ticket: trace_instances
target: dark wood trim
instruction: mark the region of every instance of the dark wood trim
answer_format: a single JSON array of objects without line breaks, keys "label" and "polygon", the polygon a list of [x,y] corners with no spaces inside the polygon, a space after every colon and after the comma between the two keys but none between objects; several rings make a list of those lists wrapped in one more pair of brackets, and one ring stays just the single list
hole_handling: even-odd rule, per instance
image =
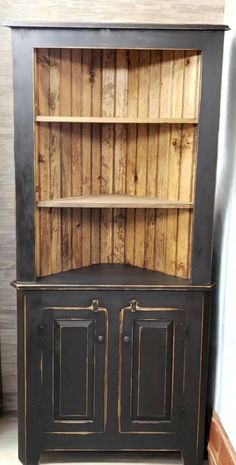
[{"label": "dark wood trim", "polygon": [[182,286],[155,285],[157,286],[151,285],[147,286],[137,285],[116,285],[118,286],[113,285],[109,286],[104,284],[105,285],[101,285],[91,284],[86,286],[84,285],[73,285],[69,284],[63,285],[64,284],[52,285],[40,284],[29,282],[20,282],[14,281],[10,284],[18,290],[71,290],[69,291],[78,290],[97,290],[101,289],[106,290],[122,290],[126,291],[135,289],[138,290],[154,290],[161,291],[159,290],[176,291],[189,291],[210,290],[216,285],[212,284],[204,286]]},{"label": "dark wood trim", "polygon": [[34,29],[39,28],[53,28],[96,29],[106,28],[113,29],[142,29],[169,30],[228,30],[230,29],[228,25],[218,24],[165,24],[145,23],[141,24],[131,23],[110,23],[106,22],[98,23],[65,22],[53,22],[39,21],[35,22],[25,21],[11,19],[6,21],[2,21],[1,24],[2,26],[14,28],[30,28]]},{"label": "dark wood trim", "polygon": [[219,121],[221,81],[221,72],[223,51],[224,33],[220,32],[216,34],[212,34],[205,46],[203,52],[202,86],[199,125],[197,172],[196,179],[196,191],[193,232],[192,263],[192,277],[191,282],[194,284],[206,284],[211,282],[212,272],[212,239],[215,187]]},{"label": "dark wood trim", "polygon": [[201,379],[199,379],[199,392],[198,415],[198,421],[197,442],[198,448],[197,446],[198,454],[197,458],[199,462],[204,455],[206,443],[206,430],[204,426],[205,424],[206,410],[207,388],[206,388],[209,375],[208,373],[209,351],[210,326],[211,322],[212,306],[212,293],[204,293],[203,310],[202,330],[201,351]]},{"label": "dark wood trim", "polygon": [[211,45],[219,35],[223,36],[223,32],[211,30],[196,30],[178,29],[174,30],[166,29],[145,29],[127,28],[123,29],[99,28],[92,27],[88,29],[80,28],[76,29],[64,27],[60,29],[60,33],[56,34],[54,28],[46,28],[42,33],[42,29],[26,28],[13,28],[13,36],[18,37],[19,41],[23,41],[27,48],[48,48],[52,47],[59,48],[67,47],[116,48],[127,48],[138,49],[142,48],[153,49],[189,49],[200,50],[204,52],[208,50]]},{"label": "dark wood trim", "polygon": [[14,142],[15,164],[16,200],[16,243],[17,279],[22,280],[30,281],[35,279],[35,251],[34,216],[35,212],[34,185],[34,147],[33,124],[33,61],[32,46],[26,34],[19,31],[13,31],[12,37],[13,43],[13,74],[14,96]]}]

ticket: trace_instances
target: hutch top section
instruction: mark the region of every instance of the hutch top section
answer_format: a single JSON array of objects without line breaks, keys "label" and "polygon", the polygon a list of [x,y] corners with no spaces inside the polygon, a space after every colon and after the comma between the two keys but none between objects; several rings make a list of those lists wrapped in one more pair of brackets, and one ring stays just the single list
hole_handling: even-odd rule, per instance
[{"label": "hutch top section", "polygon": [[206,285],[211,282],[212,229],[219,114],[221,68],[224,32],[228,27],[219,25],[89,24],[65,23],[26,23],[13,21],[5,24],[12,27],[13,43],[15,132],[17,241],[17,280],[33,282],[40,277],[98,264],[123,264],[150,270],[186,280],[193,284]]}]

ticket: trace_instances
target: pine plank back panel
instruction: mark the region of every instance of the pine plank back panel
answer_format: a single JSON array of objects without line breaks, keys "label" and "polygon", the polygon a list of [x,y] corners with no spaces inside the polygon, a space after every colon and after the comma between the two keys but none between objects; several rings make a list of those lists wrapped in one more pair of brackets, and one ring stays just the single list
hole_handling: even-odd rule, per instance
[{"label": "pine plank back panel", "polygon": [[[193,124],[126,124],[54,123],[36,122],[35,166],[37,177],[36,186],[37,200],[56,199],[62,197],[96,194],[127,194],[156,197],[173,200],[194,201],[195,174],[197,141],[197,126]],[[38,49],[35,59],[35,115],[159,118],[198,118],[201,75],[201,55],[196,51],[65,49]],[[96,263],[126,263],[182,277],[189,277],[191,273],[191,251],[193,210],[125,209],[51,209],[41,208],[36,214],[36,252],[38,277]]]}]

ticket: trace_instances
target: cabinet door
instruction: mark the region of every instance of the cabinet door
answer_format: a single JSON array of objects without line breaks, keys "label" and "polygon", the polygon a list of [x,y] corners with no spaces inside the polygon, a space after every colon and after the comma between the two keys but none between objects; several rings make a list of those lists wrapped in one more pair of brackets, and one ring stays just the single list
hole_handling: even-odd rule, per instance
[{"label": "cabinet door", "polygon": [[129,307],[121,310],[120,335],[120,373],[119,406],[120,432],[163,432],[177,431],[182,419],[183,401],[184,342],[185,322],[185,311],[177,308],[153,308]]},{"label": "cabinet door", "polygon": [[88,308],[45,308],[43,321],[44,335],[42,370],[44,401],[44,426],[49,431],[59,431],[65,428],[74,430],[84,432],[90,432],[104,431],[106,419],[106,400],[107,354],[107,314],[106,309],[92,306]]}]

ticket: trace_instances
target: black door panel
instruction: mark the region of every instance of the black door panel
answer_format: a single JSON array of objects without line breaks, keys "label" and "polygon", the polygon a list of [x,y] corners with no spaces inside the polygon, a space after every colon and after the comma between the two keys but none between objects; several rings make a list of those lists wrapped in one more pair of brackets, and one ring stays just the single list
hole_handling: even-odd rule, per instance
[{"label": "black door panel", "polygon": [[121,310],[120,347],[120,428],[121,432],[129,431],[136,432],[176,431],[180,426],[182,419],[181,413],[183,402],[184,335],[185,321],[185,310],[176,308],[144,308],[138,307],[134,312],[131,306]]},{"label": "black door panel", "polygon": [[105,381],[107,377],[107,347],[108,341],[107,310],[99,307],[95,310],[92,306],[88,308],[70,307],[48,307],[43,310],[43,321],[45,338],[44,343],[43,372],[43,391],[46,405],[44,411],[44,427],[49,431],[60,431],[64,425],[70,425],[75,431],[88,432],[99,432],[104,431],[106,419],[107,387]]},{"label": "black door panel", "polygon": [[133,345],[132,376],[133,380],[132,391],[132,418],[135,420],[149,420],[162,419],[170,420],[170,415],[171,411],[170,407],[171,393],[173,341],[173,321],[163,321],[155,319],[141,320],[134,321],[133,328]]},{"label": "black door panel", "polygon": [[59,319],[54,321],[54,329],[53,333],[54,339],[54,353],[53,362],[54,384],[53,388],[54,392],[54,418],[58,420],[73,418],[91,420],[93,419],[94,404],[93,400],[94,382],[95,350],[94,343],[94,320],[84,320],[75,318],[67,319]]}]

